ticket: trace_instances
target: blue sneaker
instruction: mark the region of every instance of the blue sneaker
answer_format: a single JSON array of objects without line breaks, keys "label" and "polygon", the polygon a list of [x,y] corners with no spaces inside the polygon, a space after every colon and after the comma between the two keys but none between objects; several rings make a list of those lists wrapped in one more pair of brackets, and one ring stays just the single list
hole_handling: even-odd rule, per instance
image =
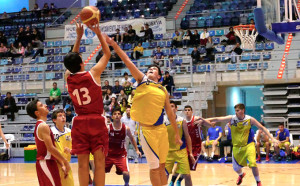
[{"label": "blue sneaker", "polygon": [[169,184],[169,186],[174,186],[174,182],[172,180]]},{"label": "blue sneaker", "polygon": [[177,181],[176,184],[176,186],[181,186],[181,182],[179,181]]},{"label": "blue sneaker", "polygon": [[218,159],[218,162],[221,163],[225,163],[225,158],[222,158]]}]

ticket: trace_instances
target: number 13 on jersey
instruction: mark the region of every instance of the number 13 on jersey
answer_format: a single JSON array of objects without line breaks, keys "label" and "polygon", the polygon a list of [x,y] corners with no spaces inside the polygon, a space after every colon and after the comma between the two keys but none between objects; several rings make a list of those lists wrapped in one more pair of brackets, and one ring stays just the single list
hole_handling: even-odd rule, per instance
[{"label": "number 13 on jersey", "polygon": [[[90,103],[91,101],[91,97],[89,95],[89,90],[85,87],[83,87],[79,89],[75,89],[72,94],[75,96],[76,96],[76,98],[78,102],[79,105],[86,105]],[[83,99],[81,101],[81,94],[82,96]]]}]

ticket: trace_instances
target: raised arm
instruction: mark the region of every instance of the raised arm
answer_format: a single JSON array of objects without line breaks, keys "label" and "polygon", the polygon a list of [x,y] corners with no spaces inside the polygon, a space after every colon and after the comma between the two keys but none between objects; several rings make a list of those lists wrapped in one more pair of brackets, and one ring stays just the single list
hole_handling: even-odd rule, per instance
[{"label": "raised arm", "polygon": [[138,156],[141,157],[141,154],[137,146],[137,144],[135,140],[132,135],[131,131],[129,127],[126,127],[126,131],[127,135],[129,138],[135,149]]},{"label": "raised arm", "polygon": [[117,54],[125,64],[131,73],[132,75],[136,80],[139,84],[141,82],[144,76],[144,75],[134,64],[127,55],[118,45],[112,38],[108,37],[107,36],[106,41],[107,43],[112,46]]},{"label": "raised arm", "polygon": [[207,119],[208,121],[213,122],[222,122],[227,123],[231,120],[232,116],[230,115],[226,116],[220,117],[208,118]]},{"label": "raised arm", "polygon": [[182,125],[183,129],[184,136],[186,141],[189,153],[189,155],[192,161],[192,165],[193,163],[194,165],[195,161],[192,151],[192,142],[189,134],[188,129],[186,122],[186,120],[184,120]]},{"label": "raised arm", "polygon": [[201,117],[197,116],[195,116],[195,119],[194,124],[199,125],[199,126],[202,125],[207,127],[211,127],[212,126],[211,123],[208,119],[205,119]]}]

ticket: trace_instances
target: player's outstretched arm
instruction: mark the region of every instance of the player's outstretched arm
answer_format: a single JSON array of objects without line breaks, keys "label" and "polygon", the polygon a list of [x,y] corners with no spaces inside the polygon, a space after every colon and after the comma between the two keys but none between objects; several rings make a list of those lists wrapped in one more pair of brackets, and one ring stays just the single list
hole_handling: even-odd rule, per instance
[{"label": "player's outstretched arm", "polygon": [[227,123],[231,120],[232,116],[230,115],[226,116],[220,117],[208,118],[207,119],[208,121],[213,122],[222,122]]},{"label": "player's outstretched arm", "polygon": [[198,126],[203,125],[207,127],[211,127],[212,126],[210,121],[201,117],[197,116],[195,118],[194,124],[198,125],[200,125]]},{"label": "player's outstretched arm", "polygon": [[107,36],[106,41],[107,43],[114,48],[114,49],[117,54],[125,64],[131,73],[135,80],[139,83],[141,82],[144,76],[144,75],[134,64],[126,54],[118,45],[112,38],[108,37]]},{"label": "player's outstretched arm", "polygon": [[70,171],[70,167],[69,163],[56,148],[52,143],[52,141],[50,135],[50,129],[48,125],[46,124],[41,124],[39,127],[38,133],[38,137],[42,140],[43,140],[47,149],[58,161],[62,163],[64,167],[63,168],[65,175],[66,176],[67,176],[69,171]]},{"label": "player's outstretched arm", "polygon": [[102,46],[102,50],[104,54],[100,59],[98,63],[90,70],[94,77],[94,78],[99,79],[101,75],[101,74],[105,69],[111,56],[111,53],[107,43],[106,42],[106,37],[109,37],[105,34],[102,34],[98,22],[98,24],[88,27],[96,34]]},{"label": "player's outstretched arm", "polygon": [[195,162],[195,161],[192,151],[192,142],[189,134],[188,129],[186,122],[186,120],[184,120],[182,125],[185,139],[186,140],[189,153],[190,159],[192,160],[192,164],[196,163]]},{"label": "player's outstretched arm", "polygon": [[0,135],[5,144],[7,149],[9,148],[9,145],[7,141],[1,128],[1,122],[0,125]]},{"label": "player's outstretched arm", "polygon": [[131,131],[129,127],[126,127],[126,131],[127,135],[129,138],[135,149],[138,156],[141,157],[141,154],[137,146],[137,144],[135,140],[132,135]]}]

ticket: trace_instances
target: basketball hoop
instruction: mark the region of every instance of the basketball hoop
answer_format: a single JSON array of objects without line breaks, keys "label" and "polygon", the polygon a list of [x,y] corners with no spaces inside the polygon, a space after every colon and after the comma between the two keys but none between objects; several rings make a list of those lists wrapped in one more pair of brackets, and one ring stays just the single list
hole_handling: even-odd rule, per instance
[{"label": "basketball hoop", "polygon": [[255,28],[255,25],[238,25],[233,27],[234,29],[235,34],[241,39],[241,48],[243,49],[254,50],[255,48],[255,41],[258,34],[258,33]]}]

